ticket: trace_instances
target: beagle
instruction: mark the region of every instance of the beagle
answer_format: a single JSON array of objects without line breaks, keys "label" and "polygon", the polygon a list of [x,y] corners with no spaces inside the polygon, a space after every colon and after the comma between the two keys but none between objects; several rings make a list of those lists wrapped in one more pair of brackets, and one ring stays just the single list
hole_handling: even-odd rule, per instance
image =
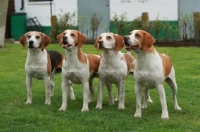
[{"label": "beagle", "polygon": [[165,80],[168,83],[171,88],[173,95],[174,108],[177,110],[181,110],[177,102],[176,96],[178,88],[177,87],[175,76],[175,71],[169,56],[165,54],[159,53],[156,50],[153,45],[155,42],[154,38],[148,33],[142,30],[133,30],[130,35],[124,36],[124,40],[126,45],[126,49],[129,51],[134,51],[136,55],[136,61],[134,73],[135,86],[136,102],[136,111],[134,116],[137,117],[141,117],[141,105],[142,89],[144,89],[145,94],[145,98],[144,103],[142,107],[147,109],[147,102],[148,90],[152,88],[156,88],[158,91],[160,98],[161,105],[162,109],[162,113],[161,118],[163,119],[167,119],[169,118],[164,88],[163,84]]},{"label": "beagle", "polygon": [[[54,84],[52,80],[53,77],[55,73],[61,71],[63,58],[64,56],[60,53],[56,51],[46,51],[45,48],[50,42],[50,38],[43,33],[35,31],[25,33],[22,37],[21,35],[19,42],[23,45],[24,49],[28,43],[28,48],[27,57],[25,65],[26,78],[27,94],[27,99],[26,104],[31,104],[32,102],[32,78],[35,78],[40,80],[44,79],[45,83],[46,93],[46,97],[45,104],[49,105],[51,104],[51,100],[50,96],[53,96]],[[71,88],[71,99],[75,99],[73,88]]]},{"label": "beagle", "polygon": [[[125,79],[128,74],[133,72],[134,71],[135,59],[133,56],[128,53],[122,53],[120,50],[125,46],[124,42],[123,37],[117,34],[109,33],[103,33],[96,39],[95,46],[97,50],[102,50],[102,58],[100,62],[98,73],[99,77],[99,81],[98,85],[99,89],[98,94],[98,99],[96,107],[96,109],[102,109],[102,95],[105,82],[110,95],[112,93],[111,89],[112,91],[111,85],[114,84],[117,86],[118,90],[118,97],[117,97],[119,100],[118,109],[123,109],[125,108],[124,104],[124,100],[125,92],[124,94],[125,86]],[[114,101],[112,97],[110,99],[110,105],[114,104]]]},{"label": "beagle", "polygon": [[[65,31],[57,36],[57,39],[60,45],[64,48],[66,57],[63,61],[62,72],[62,85],[61,83],[62,91],[62,105],[60,109],[58,109],[62,111],[66,110],[67,106],[67,100],[69,84],[68,82],[70,79],[73,83],[78,84],[82,84],[83,94],[83,106],[81,111],[89,111],[88,104],[88,102],[94,101],[93,100],[94,94],[93,83],[93,79],[98,76],[97,75],[99,65],[101,58],[102,57],[97,55],[91,54],[86,54],[82,51],[81,46],[82,48],[83,43],[85,43],[87,39],[84,35],[79,32],[75,30],[65,30]],[[91,94],[89,99],[88,101],[89,94],[89,89]]]}]

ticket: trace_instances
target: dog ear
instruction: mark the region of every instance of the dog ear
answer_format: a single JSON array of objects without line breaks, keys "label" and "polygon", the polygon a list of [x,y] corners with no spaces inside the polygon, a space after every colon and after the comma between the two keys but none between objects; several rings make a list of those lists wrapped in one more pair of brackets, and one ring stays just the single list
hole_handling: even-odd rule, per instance
[{"label": "dog ear", "polygon": [[155,42],[155,39],[148,33],[144,31],[143,32],[143,40],[142,45],[142,49],[145,53]]},{"label": "dog ear", "polygon": [[117,34],[113,34],[115,39],[115,50],[120,51],[124,46],[125,45],[123,37]]},{"label": "dog ear", "polygon": [[42,38],[41,41],[41,46],[42,52],[46,46],[49,45],[50,41],[51,43],[51,40],[48,36],[43,33],[40,33]]},{"label": "dog ear", "polygon": [[98,41],[101,39],[98,37],[95,42],[95,47],[97,50],[98,52],[99,48]]},{"label": "dog ear", "polygon": [[27,33],[26,33],[22,36],[21,36],[19,40],[20,42],[23,46],[24,49],[26,46],[26,37]]},{"label": "dog ear", "polygon": [[63,45],[62,44],[61,40],[63,36],[63,33],[60,34],[56,36],[58,37],[56,37],[58,42],[59,42],[59,45]]},{"label": "dog ear", "polygon": [[78,32],[78,44],[79,48],[81,48],[83,44],[84,43],[85,43],[87,39],[82,33]]}]

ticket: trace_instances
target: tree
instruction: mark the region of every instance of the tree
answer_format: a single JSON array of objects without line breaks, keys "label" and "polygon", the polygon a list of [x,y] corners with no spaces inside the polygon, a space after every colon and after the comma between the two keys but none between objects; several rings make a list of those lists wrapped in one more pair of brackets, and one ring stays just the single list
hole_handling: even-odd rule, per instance
[{"label": "tree", "polygon": [[0,0],[0,48],[3,48],[4,46],[5,33],[6,27],[6,20],[7,16],[8,4],[9,0]]}]

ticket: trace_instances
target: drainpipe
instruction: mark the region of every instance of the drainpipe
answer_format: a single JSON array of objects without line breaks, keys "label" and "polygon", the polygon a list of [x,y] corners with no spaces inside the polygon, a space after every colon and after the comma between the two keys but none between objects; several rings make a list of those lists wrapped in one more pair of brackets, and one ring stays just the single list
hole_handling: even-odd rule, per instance
[{"label": "drainpipe", "polygon": [[24,0],[21,0],[21,6],[20,10],[23,10],[24,8]]}]

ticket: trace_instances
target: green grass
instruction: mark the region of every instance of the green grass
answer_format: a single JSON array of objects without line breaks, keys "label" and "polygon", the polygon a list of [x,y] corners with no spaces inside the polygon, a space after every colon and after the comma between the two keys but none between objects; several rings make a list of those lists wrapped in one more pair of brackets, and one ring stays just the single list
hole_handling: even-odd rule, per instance
[{"label": "green grass", "polygon": [[[97,100],[97,85],[98,79],[95,79],[95,85],[96,89],[95,94],[95,101],[89,104],[90,112],[81,112],[82,104],[82,85],[73,85],[76,97],[75,101],[68,100],[68,107],[66,111],[62,112],[58,111],[61,105],[62,94],[61,91],[61,74],[56,75],[54,79],[55,85],[56,83],[54,94],[52,98],[52,103],[50,106],[44,105],[45,95],[44,81],[40,81],[35,79],[33,81],[33,103],[29,105],[25,104],[26,100],[26,91],[24,66],[26,58],[27,49],[23,49],[20,44],[6,44],[4,49],[0,51],[0,131],[4,132],[7,131],[39,131],[43,132],[51,131],[49,132],[60,131],[74,132],[81,131],[103,131],[105,132],[110,131],[117,132],[128,131],[169,132],[169,131],[180,132],[186,131],[189,132],[200,131],[200,65],[200,49],[195,47],[181,47],[177,48],[167,47],[156,47],[157,51],[170,55],[176,71],[176,77],[179,90],[177,96],[178,102],[183,111],[174,111],[170,88],[165,83],[165,88],[170,120],[161,120],[161,107],[157,91],[154,89],[150,91],[151,97],[154,102],[153,104],[148,104],[148,108],[142,111],[142,118],[134,118],[135,108],[135,104],[134,84],[132,76],[128,76],[126,81],[125,100],[125,110],[117,110],[118,105],[117,102],[113,106],[109,106],[109,100],[107,90],[104,90],[103,103],[103,110],[96,110],[95,108]],[[84,45],[82,49],[86,53],[93,53],[100,54],[100,50],[98,53],[93,45]],[[64,49],[56,44],[51,44],[46,48],[57,50],[64,53]],[[114,94],[116,93],[116,87],[113,86]]]}]

